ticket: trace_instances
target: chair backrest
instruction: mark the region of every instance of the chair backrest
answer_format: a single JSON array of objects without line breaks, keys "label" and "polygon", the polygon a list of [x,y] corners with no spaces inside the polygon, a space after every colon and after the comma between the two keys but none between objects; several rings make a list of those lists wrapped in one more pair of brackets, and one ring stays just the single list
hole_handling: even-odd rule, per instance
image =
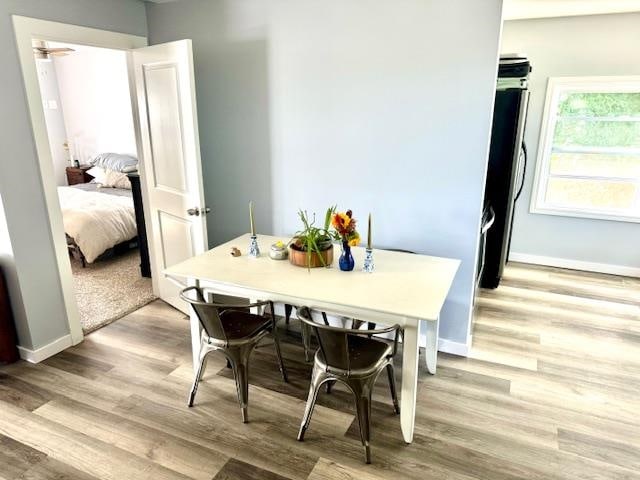
[{"label": "chair backrest", "polygon": [[310,309],[306,307],[301,307],[297,309],[297,315],[299,319],[308,325],[313,329],[319,344],[321,350],[328,367],[348,371],[350,370],[349,354],[348,353],[349,342],[348,337],[351,330],[317,323],[313,321]]},{"label": "chair backrest", "polygon": [[319,344],[328,369],[350,372],[351,370],[349,350],[350,345],[358,338],[379,334],[384,334],[394,332],[393,348],[389,356],[393,357],[396,353],[400,330],[400,325],[396,325],[370,330],[349,329],[337,327],[326,324],[320,324],[313,321],[310,308],[303,306],[297,309],[297,315],[299,319],[313,329]]},{"label": "chair backrest", "polygon": [[[191,305],[195,312],[203,329],[209,337],[227,342],[228,340],[220,318],[221,310],[216,304],[207,302],[204,297],[200,288],[193,286],[185,289],[180,292],[180,297]],[[192,291],[196,298],[192,298],[187,294]]]}]

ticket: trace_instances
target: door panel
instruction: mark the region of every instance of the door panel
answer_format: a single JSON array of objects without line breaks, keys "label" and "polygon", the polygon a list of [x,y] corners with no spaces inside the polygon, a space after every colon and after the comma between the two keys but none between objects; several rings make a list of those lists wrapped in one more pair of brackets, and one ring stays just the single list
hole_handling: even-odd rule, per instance
[{"label": "door panel", "polygon": [[160,237],[162,240],[162,249],[163,261],[165,266],[173,265],[183,261],[194,255],[193,244],[193,235],[191,222],[161,211],[159,213],[159,223]]},{"label": "door panel", "polygon": [[150,221],[147,227],[152,265],[152,276],[154,293],[165,301],[186,312],[186,306],[177,295],[183,285],[166,277],[163,272],[165,268],[205,251],[208,247],[206,233],[206,215],[189,215],[186,210],[194,208],[201,212],[205,206],[202,186],[201,167],[191,43],[189,39],[133,50],[131,57],[138,110],[141,151],[141,175],[145,188],[145,207]]},{"label": "door panel", "polygon": [[148,117],[152,154],[154,162],[155,182],[155,187],[164,187],[181,192],[186,191],[183,151],[183,143],[180,116],[180,103],[176,65],[172,64],[162,64],[144,67],[144,77],[147,100]]}]

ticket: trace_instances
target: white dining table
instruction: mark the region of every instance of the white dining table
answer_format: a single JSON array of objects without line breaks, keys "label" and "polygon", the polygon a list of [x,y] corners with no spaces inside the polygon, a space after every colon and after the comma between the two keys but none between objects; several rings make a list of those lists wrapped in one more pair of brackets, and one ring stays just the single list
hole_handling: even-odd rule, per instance
[{"label": "white dining table", "polygon": [[[404,329],[400,419],[404,441],[412,443],[414,433],[419,353],[419,335],[421,322],[426,324],[426,365],[429,372],[435,375],[437,356],[440,313],[460,264],[460,260],[376,249],[372,250],[376,269],[371,273],[362,272],[365,250],[361,247],[351,247],[356,266],[352,272],[342,272],[336,264],[340,249],[336,246],[334,263],[328,268],[309,269],[291,265],[287,260],[271,260],[268,255],[271,244],[287,238],[258,235],[258,241],[262,254],[257,258],[246,256],[251,236],[247,234],[165,269],[164,274],[189,285],[196,285],[215,293],[259,300],[266,300],[298,306],[306,305],[311,309],[386,325],[398,324]],[[194,371],[197,367],[201,333],[198,319],[192,312],[190,316]],[[242,255],[234,258],[230,253],[233,246],[241,250]]]}]

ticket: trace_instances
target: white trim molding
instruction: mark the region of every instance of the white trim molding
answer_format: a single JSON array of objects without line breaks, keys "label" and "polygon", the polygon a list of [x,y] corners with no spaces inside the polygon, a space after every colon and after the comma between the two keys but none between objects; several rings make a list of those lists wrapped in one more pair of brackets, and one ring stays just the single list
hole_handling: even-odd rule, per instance
[{"label": "white trim molding", "polygon": [[19,346],[18,347],[19,354],[22,359],[31,363],[38,363],[72,346],[72,336],[68,334],[42,347],[35,350],[32,350]]},{"label": "white trim molding", "polygon": [[456,342],[443,338],[439,338],[438,345],[438,351],[455,355],[467,357],[471,349],[471,337],[469,337],[468,343],[464,343]]},{"label": "white trim molding", "polygon": [[635,267],[620,265],[591,262],[553,257],[542,256],[513,252],[509,254],[509,260],[518,262],[569,269],[631,277],[640,278],[640,267]]},{"label": "white trim molding", "polygon": [[[566,178],[578,181],[600,181],[628,183],[635,183],[637,188],[640,181],[636,175],[626,175],[620,178],[610,175],[553,174],[550,170],[551,158],[554,147],[554,138],[561,95],[565,93],[635,93],[640,91],[640,75],[631,75],[627,76],[571,77],[550,77],[548,81],[539,140],[533,186],[529,209],[530,213],[571,217],[639,223],[638,208],[640,208],[640,193],[636,193],[631,208],[624,210],[547,203],[546,198],[547,189],[550,178]],[[586,149],[582,147],[571,147],[565,150],[569,153],[583,153],[638,154],[638,149],[627,149],[622,151],[614,148],[592,147]],[[627,117],[626,121],[637,121],[636,117]]]},{"label": "white trim molding", "polygon": [[[54,179],[53,164],[47,133],[44,112],[32,46],[32,39],[61,42],[122,50],[129,50],[147,45],[147,38],[133,35],[13,15],[12,17],[18,53],[20,62],[39,164],[42,189],[46,205],[53,246],[55,251],[61,287],[66,310],[71,342],[68,346],[81,342],[83,337],[66,242],[61,212]],[[23,349],[26,355],[30,357],[37,354]],[[48,349],[51,344],[42,348]]]}]

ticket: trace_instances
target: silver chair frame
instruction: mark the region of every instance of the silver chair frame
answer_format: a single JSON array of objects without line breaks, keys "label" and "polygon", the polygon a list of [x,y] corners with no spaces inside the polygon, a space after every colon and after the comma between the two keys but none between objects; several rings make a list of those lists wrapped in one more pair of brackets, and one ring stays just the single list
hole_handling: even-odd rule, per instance
[{"label": "silver chair frame", "polygon": [[[279,340],[277,333],[273,304],[271,301],[262,301],[243,305],[226,303],[206,302],[200,288],[193,286],[180,291],[180,297],[192,306],[203,328],[200,341],[199,364],[188,399],[188,407],[193,406],[199,383],[202,379],[206,368],[208,355],[214,351],[219,351],[225,355],[233,371],[237,389],[238,400],[241,408],[243,424],[248,422],[248,389],[249,361],[251,353],[257,345],[268,333],[272,333],[279,366],[284,382],[288,382],[287,374],[282,358]],[[256,306],[261,309],[269,305],[269,315],[271,319],[270,327],[264,328],[252,336],[238,339],[228,339],[220,321],[220,315],[224,314],[224,310],[245,310]],[[203,320],[195,306],[199,306],[211,311],[213,315],[209,320],[218,321],[217,329],[224,334],[215,337],[207,321]],[[194,300],[186,294],[194,290],[198,298]]]},{"label": "silver chair frame", "polygon": [[[319,391],[322,384],[327,383],[327,392],[330,392],[330,385],[338,381],[344,384],[354,395],[361,440],[365,450],[365,462],[371,464],[370,438],[371,398],[375,383],[380,373],[386,369],[395,413],[400,414],[398,402],[393,363],[393,358],[396,354],[400,329],[400,325],[372,330],[348,329],[319,324],[313,321],[309,307],[300,307],[297,311],[300,320],[314,330],[320,346],[315,355],[309,392],[304,415],[301,424],[297,439],[303,442],[305,433],[309,426]],[[364,369],[352,370],[347,350],[341,354],[338,350],[344,348],[348,349],[348,336],[352,335],[361,336],[367,336],[395,332],[392,351],[377,362]],[[337,336],[343,335],[344,341],[341,346],[338,341],[331,345],[326,345],[318,330],[331,331]],[[331,366],[329,358],[344,356],[345,361],[343,365]]]}]

